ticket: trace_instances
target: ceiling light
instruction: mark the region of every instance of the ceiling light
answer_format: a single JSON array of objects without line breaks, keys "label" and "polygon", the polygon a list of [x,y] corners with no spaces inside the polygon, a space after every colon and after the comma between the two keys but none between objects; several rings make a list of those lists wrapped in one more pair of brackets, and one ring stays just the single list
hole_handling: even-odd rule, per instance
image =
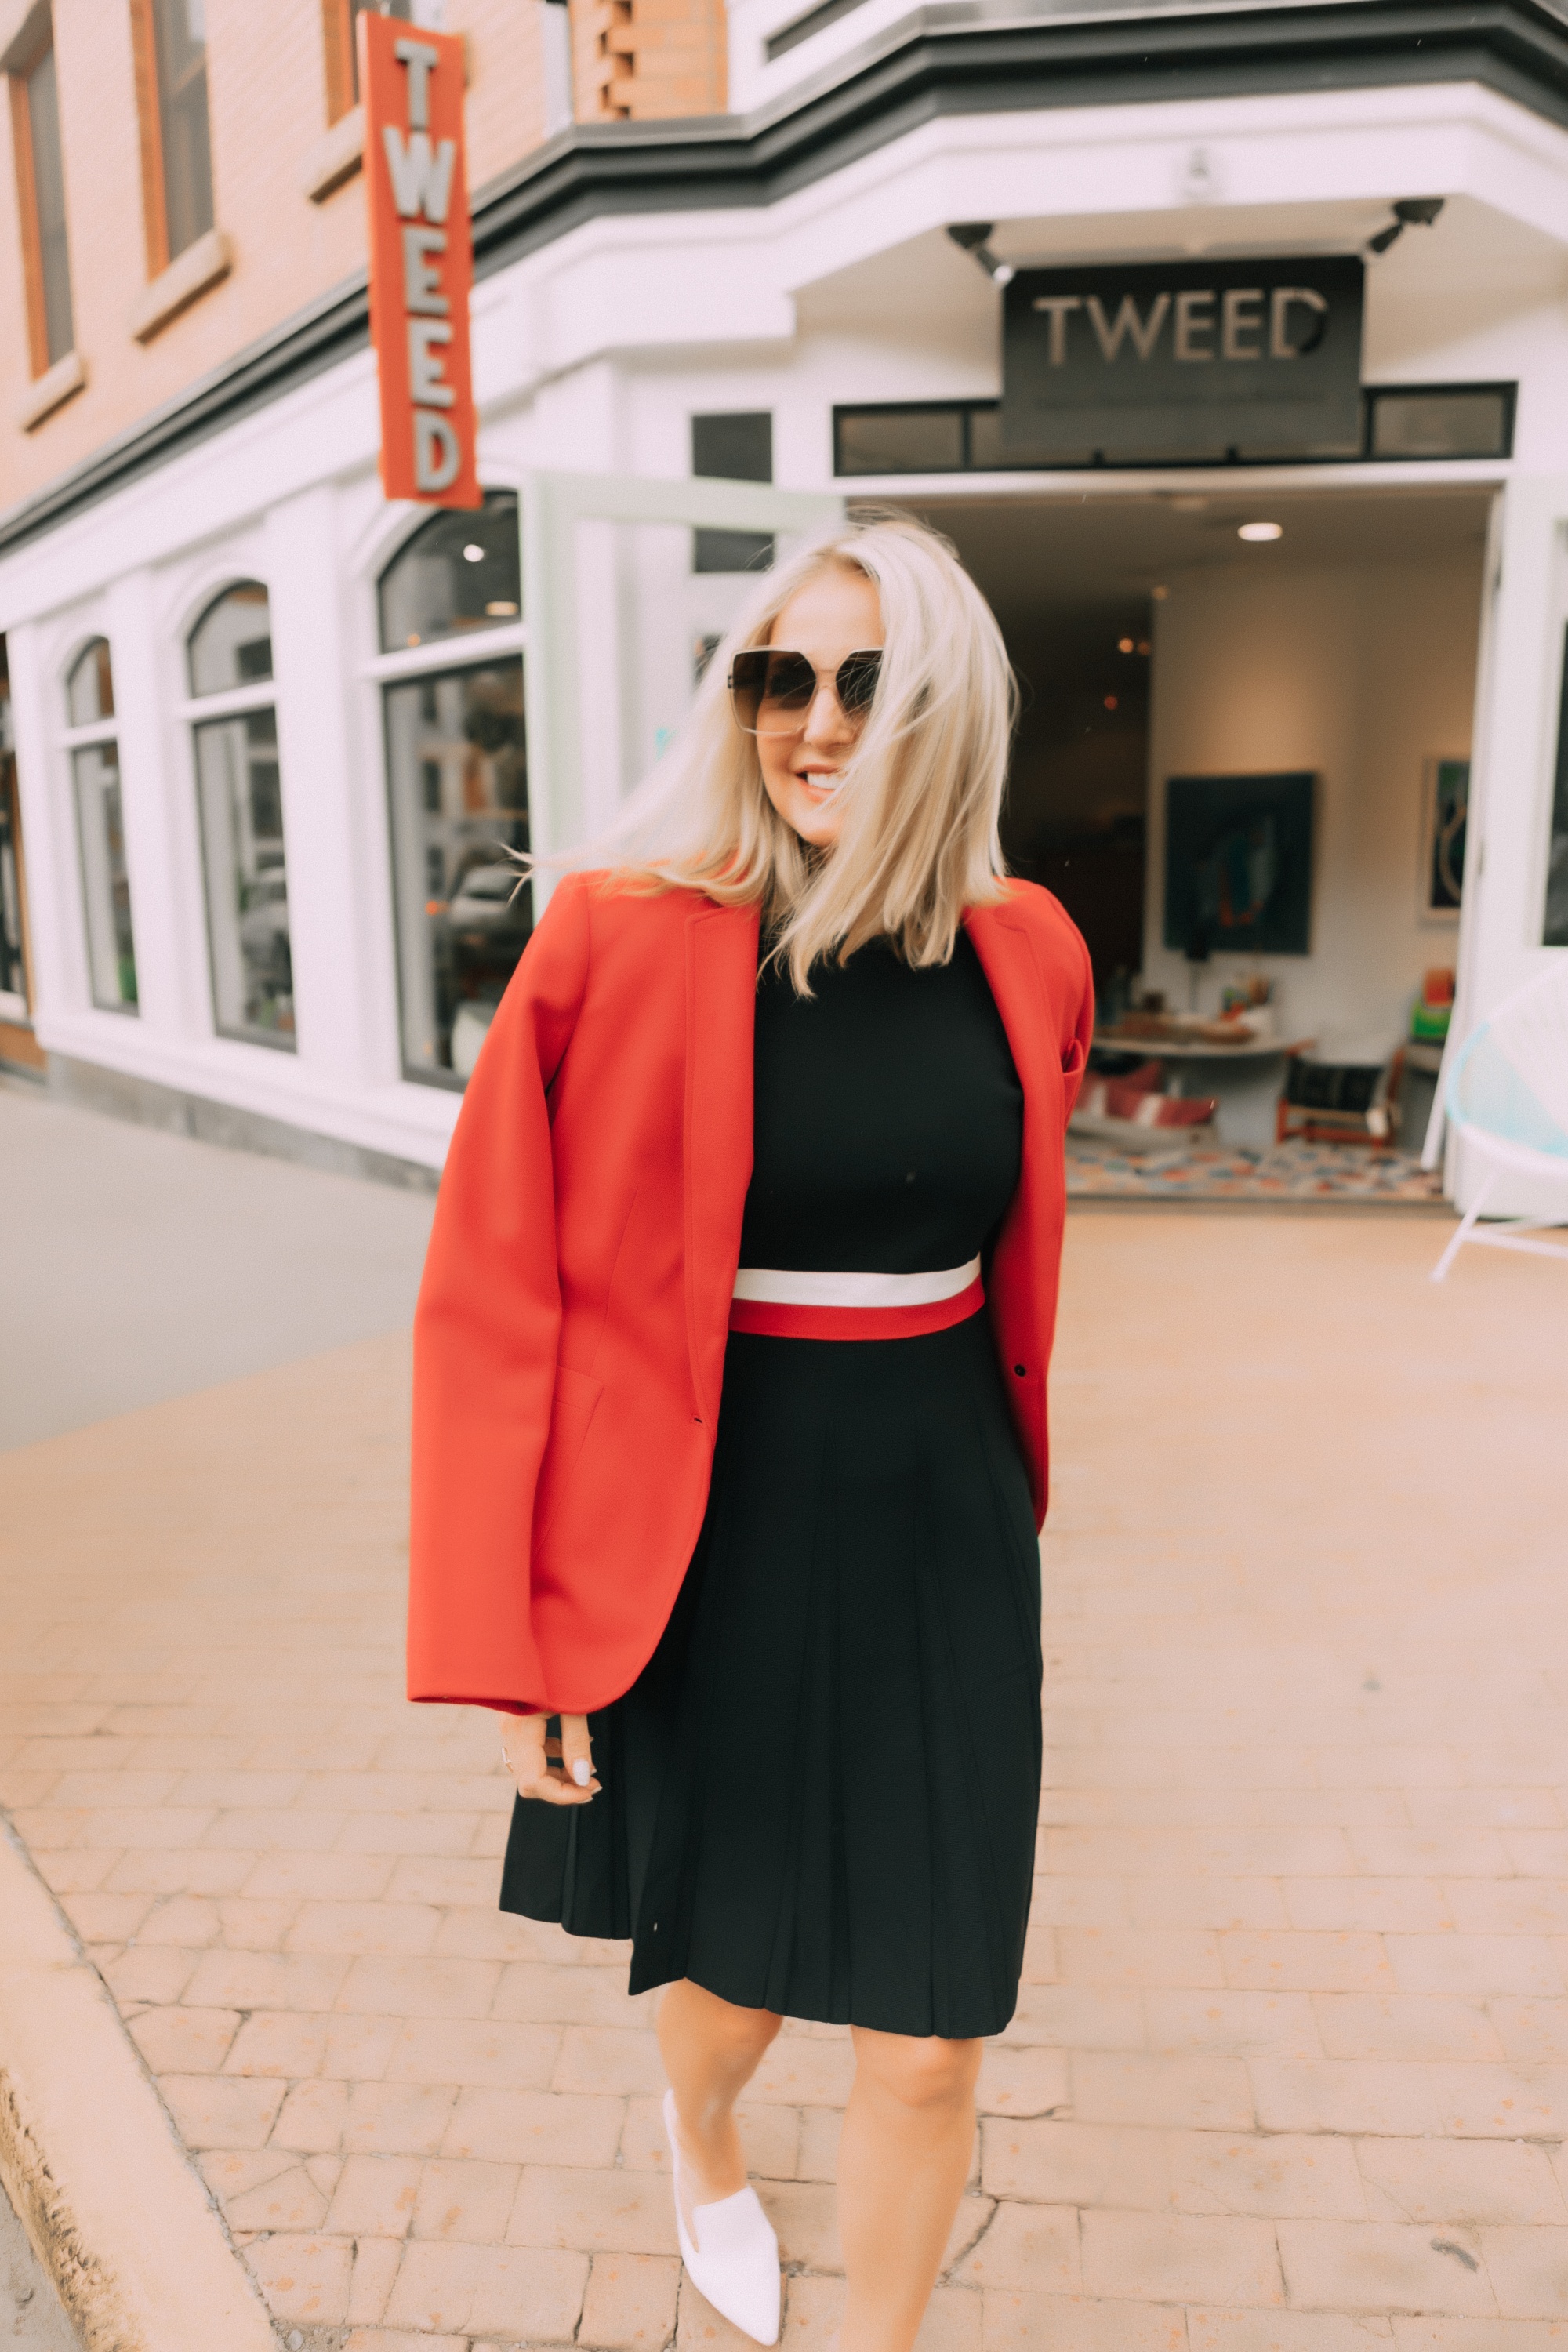
[{"label": "ceiling light", "polygon": [[488,617],[507,618],[517,616],[519,609],[518,604],[513,601],[496,601],[487,603],[485,609]]},{"label": "ceiling light", "polygon": [[464,560],[471,563],[477,563],[485,560],[486,551],[483,546],[476,542],[469,542],[464,546],[462,552]]},{"label": "ceiling light", "polygon": [[1134,640],[1130,636],[1123,636],[1118,640],[1118,650],[1124,655],[1131,654],[1134,651]]},{"label": "ceiling light", "polygon": [[1243,541],[1253,544],[1279,541],[1283,535],[1283,527],[1277,522],[1260,520],[1245,523],[1238,528],[1237,536]]}]

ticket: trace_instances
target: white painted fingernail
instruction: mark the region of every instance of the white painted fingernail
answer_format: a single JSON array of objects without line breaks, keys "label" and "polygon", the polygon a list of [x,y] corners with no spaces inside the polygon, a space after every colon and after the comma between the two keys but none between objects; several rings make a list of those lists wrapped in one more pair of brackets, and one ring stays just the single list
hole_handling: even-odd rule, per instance
[{"label": "white painted fingernail", "polygon": [[572,1764],[572,1776],[574,1782],[581,1787],[588,1786],[591,1776],[591,1765],[586,1759],[578,1759]]}]

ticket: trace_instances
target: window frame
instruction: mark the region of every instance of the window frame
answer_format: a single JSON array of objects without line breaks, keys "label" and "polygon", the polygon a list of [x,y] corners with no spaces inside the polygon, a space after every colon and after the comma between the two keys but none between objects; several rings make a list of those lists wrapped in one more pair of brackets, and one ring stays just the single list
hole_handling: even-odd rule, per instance
[{"label": "window frame", "polygon": [[[155,0],[129,0],[132,23],[134,85],[138,121],[148,282],[157,279],[179,257],[170,252],[163,122],[159,79]],[[216,183],[212,170],[210,91],[207,103],[209,209],[216,223]],[[192,251],[200,236],[181,251]],[[204,75],[205,70],[205,43],[204,36]]]},{"label": "window frame", "polygon": [[[66,349],[51,358],[48,350],[47,310],[42,236],[37,200],[37,163],[32,130],[30,88],[33,76],[55,48],[51,13],[46,19],[43,34],[22,62],[13,61],[7,71],[18,220],[22,255],[26,319],[31,380],[35,383],[72,354],[76,339],[68,231],[66,272],[68,306],[71,315],[71,339]],[[57,61],[57,116],[58,104]]]},{"label": "window frame", "polygon": [[[460,1099],[467,1085],[448,1071],[418,1068],[405,1055],[403,965],[396,862],[396,815],[393,805],[394,778],[387,730],[387,688],[427,677],[487,667],[517,658],[523,666],[525,758],[529,756],[527,709],[530,639],[520,542],[520,583],[523,608],[516,619],[502,619],[476,629],[451,634],[415,647],[381,652],[381,583],[434,517],[431,509],[418,508],[395,539],[382,541],[364,573],[368,593],[371,645],[376,649],[359,666],[362,688],[373,700],[381,768],[383,821],[386,828],[385,904],[391,925],[396,1067],[402,1083]],[[521,479],[488,468],[482,495],[510,493],[518,501],[517,526],[521,534],[524,486]],[[536,812],[531,783],[527,811],[531,838]],[[534,923],[543,909],[535,898]]]}]

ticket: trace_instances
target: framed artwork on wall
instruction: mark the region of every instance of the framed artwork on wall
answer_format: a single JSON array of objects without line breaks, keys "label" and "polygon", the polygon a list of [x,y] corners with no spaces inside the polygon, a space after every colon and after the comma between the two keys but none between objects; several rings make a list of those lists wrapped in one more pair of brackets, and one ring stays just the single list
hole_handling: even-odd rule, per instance
[{"label": "framed artwork on wall", "polygon": [[1215,954],[1261,953],[1303,956],[1310,953],[1315,777],[1310,771],[1259,775],[1177,776],[1167,779],[1163,945],[1199,962]]},{"label": "framed artwork on wall", "polygon": [[1422,853],[1418,912],[1423,924],[1457,924],[1462,899],[1470,761],[1463,759],[1433,756],[1424,762]]}]

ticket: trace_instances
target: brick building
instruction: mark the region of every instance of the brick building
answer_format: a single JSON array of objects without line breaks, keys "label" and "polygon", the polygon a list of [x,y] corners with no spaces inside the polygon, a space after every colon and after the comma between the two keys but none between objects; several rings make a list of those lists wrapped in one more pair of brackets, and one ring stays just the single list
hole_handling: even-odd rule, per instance
[{"label": "brick building", "polygon": [[[437,517],[379,494],[351,0],[0,0],[10,163],[0,168],[0,1057],[130,1114],[396,1173],[438,1166],[461,1087],[531,912],[506,901],[502,849],[570,844],[655,760],[767,549],[868,494],[939,520],[993,601],[1030,689],[1007,823],[1014,862],[1063,889],[1112,989],[1134,976],[1203,1005],[1239,981],[1269,982],[1282,1038],[1395,1039],[1426,967],[1458,965],[1458,1034],[1568,941],[1568,758],[1561,719],[1568,601],[1568,26],[1553,0],[1504,0],[1482,20],[1449,1],[1236,9],[1206,0],[1122,12],[970,0],[405,0],[390,11],[465,35],[482,512]],[[1171,782],[1268,784],[1269,858],[1300,873],[1294,911],[1268,926],[1180,914],[1186,805]],[[1244,1138],[1270,1112],[1279,1066],[1266,1055],[1227,1084],[1224,1118]]]}]

